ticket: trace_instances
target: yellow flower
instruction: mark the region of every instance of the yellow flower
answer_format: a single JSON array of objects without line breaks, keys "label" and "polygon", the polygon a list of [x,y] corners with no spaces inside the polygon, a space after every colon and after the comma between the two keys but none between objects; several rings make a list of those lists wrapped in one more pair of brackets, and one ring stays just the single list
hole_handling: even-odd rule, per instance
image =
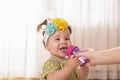
[{"label": "yellow flower", "polygon": [[65,30],[67,27],[68,23],[65,19],[61,18],[53,18],[52,21],[52,23],[56,25],[58,28],[58,30]]}]

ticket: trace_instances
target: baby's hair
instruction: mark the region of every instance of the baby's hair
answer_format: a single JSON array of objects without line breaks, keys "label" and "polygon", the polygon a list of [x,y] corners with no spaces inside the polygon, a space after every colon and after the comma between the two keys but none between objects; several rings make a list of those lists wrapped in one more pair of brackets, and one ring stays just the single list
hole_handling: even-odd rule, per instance
[{"label": "baby's hair", "polygon": [[[46,19],[41,23],[37,26],[37,32],[38,32],[42,31],[42,29],[43,27],[47,26],[47,25],[49,21],[47,21],[51,19],[49,18],[47,19]],[[67,27],[71,35],[72,31],[72,30],[70,25],[67,26]],[[45,31],[42,32],[42,36],[44,36]],[[44,48],[45,47],[45,43],[43,39]],[[44,26],[42,25],[46,25]]]},{"label": "baby's hair", "polygon": [[67,27],[70,32],[70,34],[72,34],[72,30],[70,25],[67,26]]},{"label": "baby's hair", "polygon": [[[42,26],[45,25],[47,25],[47,19],[44,20],[44,21],[37,26],[37,32],[40,32],[42,30]],[[45,32],[45,31],[43,31],[42,34],[43,37]],[[43,39],[44,48],[45,47],[45,43]]]},{"label": "baby's hair", "polygon": [[37,32],[41,31],[39,30],[42,29],[42,25],[47,25],[47,19],[45,19],[42,23],[37,26]]}]

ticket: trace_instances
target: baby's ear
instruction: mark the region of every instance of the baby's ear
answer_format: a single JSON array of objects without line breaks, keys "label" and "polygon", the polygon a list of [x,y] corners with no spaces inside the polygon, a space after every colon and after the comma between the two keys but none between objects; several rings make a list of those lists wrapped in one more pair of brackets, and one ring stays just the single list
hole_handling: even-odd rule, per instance
[{"label": "baby's ear", "polygon": [[50,48],[48,44],[48,41],[45,46],[45,47],[49,52]]}]

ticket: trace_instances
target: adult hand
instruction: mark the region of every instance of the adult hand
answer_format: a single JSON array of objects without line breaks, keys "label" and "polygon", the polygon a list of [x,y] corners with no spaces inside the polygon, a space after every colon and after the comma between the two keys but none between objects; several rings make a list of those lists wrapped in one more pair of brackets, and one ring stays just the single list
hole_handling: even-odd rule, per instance
[{"label": "adult hand", "polygon": [[84,57],[88,60],[87,61],[84,65],[85,66],[95,66],[96,64],[96,57],[95,57],[97,53],[96,51],[90,49],[76,54],[74,54],[78,57]]}]

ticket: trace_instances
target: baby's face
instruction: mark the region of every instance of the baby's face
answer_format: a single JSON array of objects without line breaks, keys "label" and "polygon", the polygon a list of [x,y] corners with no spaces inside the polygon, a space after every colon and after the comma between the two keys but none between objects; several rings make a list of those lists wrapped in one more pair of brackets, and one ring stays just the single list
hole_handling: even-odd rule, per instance
[{"label": "baby's face", "polygon": [[51,54],[51,55],[56,56],[60,58],[64,58],[66,56],[66,52],[67,48],[71,45],[70,34],[68,30],[63,30],[65,31],[61,30],[58,30],[60,31],[56,31],[52,36],[50,36],[46,45],[46,47],[49,51]]}]

